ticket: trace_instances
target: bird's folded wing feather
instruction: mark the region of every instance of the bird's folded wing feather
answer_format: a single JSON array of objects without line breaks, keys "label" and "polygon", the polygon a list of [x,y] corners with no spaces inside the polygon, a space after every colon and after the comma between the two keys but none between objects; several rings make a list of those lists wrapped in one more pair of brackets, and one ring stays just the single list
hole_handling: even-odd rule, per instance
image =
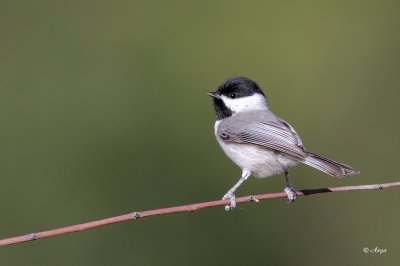
[{"label": "bird's folded wing feather", "polygon": [[307,155],[307,154],[299,137],[295,130],[284,120],[277,121],[271,121],[247,123],[245,122],[233,123],[222,125],[218,128],[217,133],[222,140],[229,142],[231,142],[257,145],[275,150],[298,160],[303,160]]}]

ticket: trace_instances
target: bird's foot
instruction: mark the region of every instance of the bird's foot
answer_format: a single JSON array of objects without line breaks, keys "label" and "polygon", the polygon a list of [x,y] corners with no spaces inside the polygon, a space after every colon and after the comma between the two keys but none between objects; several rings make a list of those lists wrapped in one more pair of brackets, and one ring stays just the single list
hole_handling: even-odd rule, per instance
[{"label": "bird's foot", "polygon": [[284,189],[284,191],[286,194],[287,195],[288,203],[291,203],[295,202],[296,198],[296,192],[293,187],[289,186],[286,186]]},{"label": "bird's foot", "polygon": [[250,196],[250,201],[253,202],[257,203],[260,201],[253,195]]},{"label": "bird's foot", "polygon": [[229,191],[229,192],[224,195],[222,199],[224,200],[229,199],[230,201],[230,205],[226,205],[225,208],[226,212],[227,211],[233,210],[236,206],[236,198],[234,193]]}]

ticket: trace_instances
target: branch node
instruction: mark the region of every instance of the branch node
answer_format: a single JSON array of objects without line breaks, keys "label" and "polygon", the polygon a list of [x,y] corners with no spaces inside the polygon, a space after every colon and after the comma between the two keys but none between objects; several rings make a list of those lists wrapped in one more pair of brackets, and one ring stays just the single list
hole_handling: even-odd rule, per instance
[{"label": "branch node", "polygon": [[32,233],[30,234],[29,235],[29,240],[36,240],[37,238],[37,237],[36,233]]},{"label": "branch node", "polygon": [[141,218],[142,214],[139,212],[133,212],[132,215],[133,219],[136,219]]}]

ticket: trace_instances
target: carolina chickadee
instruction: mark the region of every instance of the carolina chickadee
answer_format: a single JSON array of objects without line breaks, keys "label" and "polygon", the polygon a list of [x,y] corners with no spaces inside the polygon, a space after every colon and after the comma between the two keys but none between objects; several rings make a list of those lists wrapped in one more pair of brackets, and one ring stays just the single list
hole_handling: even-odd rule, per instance
[{"label": "carolina chickadee", "polygon": [[216,114],[215,133],[218,142],[228,157],[242,169],[242,175],[238,182],[224,195],[223,199],[230,199],[230,205],[225,207],[226,211],[236,207],[235,190],[251,175],[260,178],[285,173],[285,192],[290,203],[296,200],[295,190],[290,183],[289,168],[296,165],[300,162],[306,164],[335,177],[340,177],[353,174],[359,174],[358,170],[352,167],[307,151],[295,129],[287,122],[270,111],[265,95],[256,82],[244,77],[232,77],[223,82],[216,92],[207,93],[213,98],[213,103]]}]

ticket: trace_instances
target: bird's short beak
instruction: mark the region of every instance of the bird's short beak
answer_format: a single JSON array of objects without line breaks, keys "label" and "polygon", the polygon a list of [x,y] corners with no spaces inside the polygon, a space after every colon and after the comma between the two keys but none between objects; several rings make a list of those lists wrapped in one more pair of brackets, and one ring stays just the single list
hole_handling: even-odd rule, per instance
[{"label": "bird's short beak", "polygon": [[207,94],[212,97],[218,99],[222,98],[221,97],[221,95],[217,92],[208,92]]}]

